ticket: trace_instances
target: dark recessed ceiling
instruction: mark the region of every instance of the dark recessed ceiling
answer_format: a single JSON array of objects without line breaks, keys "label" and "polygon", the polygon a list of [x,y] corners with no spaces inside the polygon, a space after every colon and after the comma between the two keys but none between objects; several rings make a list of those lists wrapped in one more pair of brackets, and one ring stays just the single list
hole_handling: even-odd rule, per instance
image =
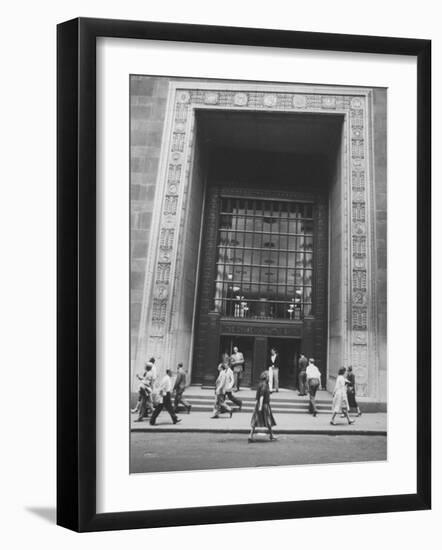
[{"label": "dark recessed ceiling", "polygon": [[303,155],[335,155],[340,144],[343,117],[339,115],[323,114],[291,114],[285,113],[277,114],[219,111],[204,111],[197,114],[198,135],[210,148],[232,148],[254,150],[288,152]]}]

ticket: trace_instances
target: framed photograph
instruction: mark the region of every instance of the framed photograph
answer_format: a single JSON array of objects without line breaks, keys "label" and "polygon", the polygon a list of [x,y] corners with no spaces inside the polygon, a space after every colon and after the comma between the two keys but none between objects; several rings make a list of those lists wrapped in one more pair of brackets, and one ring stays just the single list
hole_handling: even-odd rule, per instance
[{"label": "framed photograph", "polygon": [[426,40],[80,18],[58,25],[58,500],[57,523],[76,532],[427,509],[431,506],[430,208],[431,42]]}]

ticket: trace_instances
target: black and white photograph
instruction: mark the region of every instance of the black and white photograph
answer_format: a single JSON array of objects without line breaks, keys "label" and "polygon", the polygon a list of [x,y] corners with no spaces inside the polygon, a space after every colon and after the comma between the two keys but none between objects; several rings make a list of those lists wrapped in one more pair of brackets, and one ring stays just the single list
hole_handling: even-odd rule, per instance
[{"label": "black and white photograph", "polygon": [[131,74],[130,79],[130,400],[130,473],[138,473],[377,461],[387,461],[387,185],[387,88],[192,78]]}]

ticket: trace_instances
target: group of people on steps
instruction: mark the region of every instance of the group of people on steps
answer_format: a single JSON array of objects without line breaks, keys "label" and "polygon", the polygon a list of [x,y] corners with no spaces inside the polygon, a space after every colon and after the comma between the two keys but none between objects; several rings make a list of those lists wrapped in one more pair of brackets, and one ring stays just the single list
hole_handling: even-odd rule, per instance
[{"label": "group of people on steps", "polygon": [[[138,402],[132,412],[138,414],[137,422],[150,416],[150,424],[154,425],[163,408],[168,412],[174,425],[182,420],[177,416],[178,407],[183,407],[189,415],[192,405],[186,401],[183,396],[187,383],[186,373],[182,363],[178,364],[176,378],[172,386],[172,371],[166,368],[166,373],[158,385],[155,363],[155,359],[151,358],[145,365],[144,374],[136,376],[140,381],[138,388]],[[212,418],[218,418],[220,414],[226,413],[232,416],[234,410],[231,404],[241,411],[243,403],[234,393],[239,392],[245,363],[244,356],[236,345],[231,355],[224,353],[218,367],[218,373],[215,383],[215,396]],[[272,347],[268,368],[260,376],[255,398],[255,405],[251,420],[251,428],[248,440],[253,443],[255,432],[263,427],[268,433],[270,441],[277,441],[272,429],[276,424],[272,411],[270,401],[271,393],[279,391],[279,356],[276,349]],[[360,417],[361,412],[356,400],[356,388],[354,370],[350,367],[339,369],[333,393],[331,425],[336,425],[335,419],[338,414],[352,425],[355,421],[349,417],[349,411],[354,408]],[[299,395],[309,395],[309,413],[317,417],[316,394],[321,387],[321,374],[313,358],[308,359],[301,353],[299,360]]]}]

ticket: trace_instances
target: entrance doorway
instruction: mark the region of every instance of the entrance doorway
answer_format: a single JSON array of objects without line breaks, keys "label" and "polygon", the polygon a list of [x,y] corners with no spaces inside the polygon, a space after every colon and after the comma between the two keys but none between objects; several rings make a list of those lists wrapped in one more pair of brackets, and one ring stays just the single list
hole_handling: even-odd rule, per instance
[{"label": "entrance doorway", "polygon": [[276,348],[280,358],[279,381],[280,387],[294,389],[297,385],[297,366],[300,347],[300,340],[287,338],[268,338],[267,354],[270,359],[270,348]]}]

